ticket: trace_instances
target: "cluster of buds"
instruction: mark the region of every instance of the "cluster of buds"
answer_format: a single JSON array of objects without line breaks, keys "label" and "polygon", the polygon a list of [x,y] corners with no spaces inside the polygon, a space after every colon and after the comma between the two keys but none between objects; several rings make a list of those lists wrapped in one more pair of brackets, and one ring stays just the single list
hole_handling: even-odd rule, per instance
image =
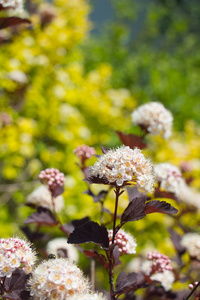
[{"label": "cluster of buds", "polygon": [[165,255],[155,251],[151,252],[149,252],[147,257],[148,259],[148,260],[152,261],[152,267],[151,274],[156,273],[156,272],[161,273],[165,271],[166,270],[172,270],[171,261],[168,257],[168,256]]},{"label": "cluster of buds", "polygon": [[94,148],[92,147],[90,147],[86,145],[81,145],[77,147],[74,151],[75,155],[79,158],[80,158],[81,161],[83,165],[84,165],[84,164],[86,160],[91,158],[96,152]]},{"label": "cluster of buds", "polygon": [[120,148],[112,150],[107,151],[103,156],[98,157],[98,161],[91,168],[91,175],[98,176],[100,178],[105,177],[109,182],[118,186],[123,186],[128,182],[133,184],[137,184],[137,187],[145,192],[152,192],[154,189],[154,184],[155,180],[154,175],[154,168],[150,160],[146,159],[142,153],[140,149],[136,148],[134,150],[127,146],[121,146]]},{"label": "cluster of buds", "polygon": [[188,287],[189,289],[194,290],[192,289],[200,283],[198,282],[194,282],[193,284],[189,284]]},{"label": "cluster of buds", "polygon": [[[125,232],[125,231],[121,229],[121,230],[118,231],[115,236],[114,244],[118,246],[120,254],[121,255],[127,254],[131,254],[136,253],[136,249],[135,251],[137,245],[136,241],[130,234]],[[113,230],[109,230],[108,232],[109,240],[109,244],[111,247],[112,243],[113,235]]]},{"label": "cluster of buds", "polygon": [[148,260],[147,260],[142,264],[141,269],[144,274],[148,276],[152,281],[156,281],[160,282],[160,283],[166,291],[170,290],[175,279],[174,274],[172,270],[171,263],[170,259],[166,256],[162,254],[155,251],[148,253]]},{"label": "cluster of buds", "polygon": [[44,184],[48,185],[48,187],[52,194],[54,195],[58,189],[62,188],[65,180],[64,174],[59,171],[58,169],[52,168],[48,168],[40,172],[39,177],[40,181]]},{"label": "cluster of buds", "polygon": [[6,239],[2,238],[1,240],[0,238],[0,277],[5,277],[3,276],[9,277],[13,274],[11,273],[18,268],[23,268],[24,272],[27,274],[31,272],[32,271],[32,267],[34,264],[36,260],[36,256],[34,252],[31,247],[30,243],[27,242],[18,238],[10,238]]}]

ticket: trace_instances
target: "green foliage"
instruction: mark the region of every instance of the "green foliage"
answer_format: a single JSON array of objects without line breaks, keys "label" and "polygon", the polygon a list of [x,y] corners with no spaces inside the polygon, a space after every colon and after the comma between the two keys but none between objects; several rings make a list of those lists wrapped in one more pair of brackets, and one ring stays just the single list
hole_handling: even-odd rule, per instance
[{"label": "green foliage", "polygon": [[[88,71],[97,66],[99,62],[109,62],[113,67],[112,84],[115,88],[122,87],[128,88],[140,103],[151,101],[159,101],[166,105],[176,116],[175,123],[176,128],[182,131],[185,120],[194,119],[198,124],[200,111],[198,78],[199,68],[199,39],[198,35],[200,10],[198,1],[161,1],[157,0],[151,1],[136,1],[126,0],[122,1],[111,1],[113,9],[117,11],[112,21],[106,26],[102,32],[101,36],[91,38],[84,46],[85,54],[85,66]],[[132,18],[128,18],[127,11],[131,12],[134,7],[134,13],[132,13]]]}]

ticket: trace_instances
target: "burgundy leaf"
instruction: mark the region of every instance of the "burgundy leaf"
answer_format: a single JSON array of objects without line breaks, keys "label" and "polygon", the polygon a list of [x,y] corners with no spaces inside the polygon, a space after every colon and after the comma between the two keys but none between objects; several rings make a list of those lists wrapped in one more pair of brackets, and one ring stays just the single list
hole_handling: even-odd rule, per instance
[{"label": "burgundy leaf", "polygon": [[53,196],[55,198],[62,194],[64,192],[64,188],[61,186],[58,187],[51,190],[52,197]]},{"label": "burgundy leaf", "polygon": [[132,221],[136,221],[145,217],[146,215],[144,211],[146,198],[145,196],[141,196],[143,197],[138,197],[134,199],[129,203],[121,217],[121,225],[125,224],[127,222]]},{"label": "burgundy leaf", "polygon": [[161,191],[159,187],[156,187],[155,190],[154,194],[155,198],[162,198],[160,197],[165,198],[173,199],[177,201],[177,198],[174,193],[169,192],[165,191]]},{"label": "burgundy leaf", "polygon": [[98,244],[100,244],[103,248],[108,249],[109,245],[109,241],[107,229],[103,225],[101,226],[97,223],[92,221],[88,221],[88,222],[76,228],[75,229],[70,235],[68,239],[68,243],[75,244],[85,243],[92,242]]},{"label": "burgundy leaf", "polygon": [[86,178],[82,181],[84,181],[90,184],[100,184],[111,185],[115,185],[115,183],[110,183],[105,176],[101,177],[101,178],[98,176],[91,176]]},{"label": "burgundy leaf", "polygon": [[108,214],[113,215],[113,213],[108,209],[104,207],[103,208],[103,212],[107,213]]},{"label": "burgundy leaf", "polygon": [[31,242],[33,242],[37,240],[44,241],[48,239],[48,235],[37,231],[38,230],[34,231],[31,231],[29,227],[27,226],[23,226],[19,228],[26,234],[26,235]]},{"label": "burgundy leaf", "polygon": [[143,149],[146,148],[146,144],[142,141],[143,139],[142,137],[132,134],[127,134],[117,131],[116,132],[121,141],[124,145],[128,146],[133,149],[136,147],[141,148],[139,149]]},{"label": "burgundy leaf", "polygon": [[52,226],[56,226],[58,223],[55,218],[51,211],[43,207],[38,207],[36,213],[32,213],[25,221],[24,223],[26,224],[37,223],[39,226],[44,225]]},{"label": "burgundy leaf", "polygon": [[65,224],[64,224],[60,226],[60,230],[62,230],[67,236],[71,233],[73,232],[74,228],[74,226],[70,223],[72,222]]},{"label": "burgundy leaf", "polygon": [[102,153],[105,154],[111,149],[101,146]]},{"label": "burgundy leaf", "polygon": [[186,250],[185,247],[182,246],[181,243],[182,238],[181,237],[178,233],[173,230],[174,229],[169,228],[168,231],[170,233],[171,239],[176,250],[180,255],[184,254]]},{"label": "burgundy leaf", "polygon": [[120,253],[119,248],[116,244],[113,251],[114,265],[115,266],[120,265],[122,263],[119,258],[120,258]]},{"label": "burgundy leaf", "polygon": [[154,200],[156,201],[148,201],[150,202],[146,203],[145,208],[144,210],[146,214],[155,213],[173,214],[175,214],[179,211],[177,209],[172,206],[168,203],[164,201],[158,201]]},{"label": "burgundy leaf", "polygon": [[119,294],[124,293],[124,292],[132,289],[136,289],[137,287],[137,282],[138,274],[133,272],[128,274],[124,271],[122,271],[119,275],[116,281],[116,287],[115,285],[116,293]]},{"label": "burgundy leaf", "polygon": [[82,167],[82,171],[84,174],[85,178],[92,176],[91,175],[91,171],[90,167]]},{"label": "burgundy leaf", "polygon": [[92,197],[94,202],[94,203],[101,202],[105,197],[108,193],[108,191],[103,190],[99,192],[99,193],[98,195],[94,195],[92,191],[89,189],[85,191],[84,194],[86,194]]},{"label": "burgundy leaf", "polygon": [[132,187],[126,187],[126,189],[128,193],[129,201],[132,201],[134,198],[139,197],[145,196],[140,192],[139,192],[136,186]]},{"label": "burgundy leaf", "polygon": [[32,23],[27,19],[23,19],[18,17],[12,17],[2,18],[1,16],[0,21],[0,29],[2,29],[8,27],[17,25],[25,23],[30,24]]},{"label": "burgundy leaf", "polygon": [[[5,290],[7,293],[10,292],[15,292],[16,294],[20,294],[21,292],[21,291],[25,290],[26,286],[27,278],[28,280],[29,276],[25,274],[22,270],[18,269],[16,269],[12,274],[12,276],[8,278],[8,277],[5,278],[4,285]],[[18,298],[14,298],[12,299],[16,299]],[[11,299],[10,297],[9,299]]]},{"label": "burgundy leaf", "polygon": [[90,222],[90,217],[86,216],[86,217],[80,219],[76,219],[72,221],[71,222],[74,227],[78,227],[88,222],[89,220]]},{"label": "burgundy leaf", "polygon": [[20,293],[21,293],[21,289],[20,291],[10,292],[5,295],[2,296],[2,299],[15,300],[21,300]]},{"label": "burgundy leaf", "polygon": [[72,233],[74,231],[75,227],[78,227],[84,224],[89,221],[90,221],[90,218],[87,216],[81,219],[77,219],[70,222],[61,226],[60,225],[60,229],[67,235],[70,233]]},{"label": "burgundy leaf", "polygon": [[104,255],[100,254],[96,251],[89,250],[85,250],[83,251],[85,255],[89,258],[94,258],[97,262],[101,263],[101,266],[102,264],[104,268],[107,269],[109,268],[109,264]]}]

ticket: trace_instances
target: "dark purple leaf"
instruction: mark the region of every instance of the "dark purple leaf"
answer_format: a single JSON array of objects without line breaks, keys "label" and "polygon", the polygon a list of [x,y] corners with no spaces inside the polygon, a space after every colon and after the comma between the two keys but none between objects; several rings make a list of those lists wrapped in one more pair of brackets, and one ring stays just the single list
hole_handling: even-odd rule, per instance
[{"label": "dark purple leaf", "polygon": [[105,154],[111,149],[101,146],[102,153]]},{"label": "dark purple leaf", "polygon": [[99,193],[98,195],[94,195],[92,191],[89,189],[85,191],[84,194],[86,194],[92,197],[94,202],[95,203],[103,201],[101,200],[105,198],[108,193],[108,191],[103,190],[99,192]]},{"label": "dark purple leaf", "polygon": [[29,227],[27,226],[23,226],[19,228],[26,234],[26,235],[28,239],[32,242],[36,241],[37,240],[43,241],[47,240],[49,236],[48,235],[37,231],[38,230],[34,231],[31,231]]},{"label": "dark purple leaf", "polygon": [[178,200],[174,193],[169,192],[165,191],[161,191],[160,188],[156,187],[155,190],[154,194],[155,198],[164,198],[173,199],[177,201]]},{"label": "dark purple leaf", "polygon": [[126,187],[126,189],[128,193],[129,201],[131,201],[135,198],[137,197],[141,197],[145,195],[144,194],[138,191],[137,187],[135,186],[133,187]]},{"label": "dark purple leaf", "polygon": [[74,244],[78,244],[92,242],[98,244],[99,244],[103,247],[102,248],[108,249],[109,245],[109,241],[107,229],[102,224],[101,226],[97,223],[92,221],[88,221],[88,222],[76,228],[75,229],[70,235],[68,239],[68,243]]},{"label": "dark purple leaf", "polygon": [[119,248],[117,245],[114,247],[113,254],[114,262],[114,266],[120,265],[122,263],[119,258],[120,258],[120,253]]},{"label": "dark purple leaf", "polygon": [[156,201],[148,201],[150,202],[146,203],[145,208],[144,210],[146,214],[155,213],[173,214],[175,214],[179,211],[177,209],[172,206],[168,203],[164,201],[158,201],[154,200]]},{"label": "dark purple leaf", "polygon": [[37,210],[37,212],[32,214],[26,219],[24,223],[27,224],[36,223],[40,226],[45,225],[52,226],[56,226],[58,223],[55,218],[51,211],[47,209],[42,207],[38,207]]},{"label": "dark purple leaf", "polygon": [[99,176],[91,176],[86,178],[82,181],[84,181],[90,184],[100,184],[111,185],[115,185],[115,183],[110,183],[104,175],[102,178],[99,178]]},{"label": "dark purple leaf", "polygon": [[173,230],[174,229],[169,228],[168,231],[170,234],[171,239],[176,250],[179,254],[180,255],[184,254],[186,250],[186,248],[181,245],[181,242],[182,238],[178,233]]},{"label": "dark purple leaf", "polygon": [[101,266],[102,264],[104,268],[107,269],[109,268],[109,264],[104,255],[100,254],[96,251],[89,250],[85,250],[83,251],[85,255],[89,258],[94,258],[97,262],[101,263]]},{"label": "dark purple leaf", "polygon": [[62,194],[64,192],[64,188],[62,186],[58,186],[60,187],[54,188],[50,190],[53,197],[55,198]]},{"label": "dark purple leaf", "polygon": [[21,290],[13,292],[6,293],[8,294],[2,296],[2,299],[15,300],[21,300],[20,294],[21,292]]},{"label": "dark purple leaf", "polygon": [[70,222],[61,226],[60,229],[67,235],[73,232],[76,226],[77,227],[78,227],[84,224],[89,221],[90,221],[90,219],[87,215],[87,217],[85,217],[81,219],[77,219]]},{"label": "dark purple leaf", "polygon": [[105,213],[113,215],[113,213],[108,209],[104,207],[103,208],[103,212],[105,212]]},{"label": "dark purple leaf", "polygon": [[27,19],[23,19],[18,17],[12,17],[2,18],[1,16],[0,21],[0,29],[2,29],[8,27],[17,25],[25,23],[30,24],[32,23]]},{"label": "dark purple leaf", "polygon": [[127,134],[117,131],[116,132],[121,141],[124,145],[128,146],[133,149],[136,147],[141,148],[139,149],[143,149],[146,148],[146,144],[143,142],[143,138],[139,136],[132,134]]},{"label": "dark purple leaf", "polygon": [[138,197],[134,199],[129,203],[121,217],[121,223],[122,225],[126,223],[127,222],[132,221],[136,221],[145,217],[146,215],[144,211],[146,198],[145,196],[141,196],[143,197]]},{"label": "dark purple leaf", "polygon": [[74,227],[78,227],[88,222],[89,220],[90,222],[90,217],[86,216],[86,217],[80,219],[76,219],[72,221],[71,222]]},{"label": "dark purple leaf", "polygon": [[4,283],[4,287],[7,294],[6,294],[4,299],[21,299],[19,295],[20,295],[20,293],[26,289],[26,284],[29,277],[29,276],[25,274],[22,270],[18,269],[16,269],[12,274],[12,275],[10,278],[6,277]]},{"label": "dark purple leaf", "polygon": [[137,287],[137,282],[138,274],[133,272],[128,274],[124,271],[122,271],[119,275],[116,281],[116,287],[115,285],[116,292],[117,294],[121,294],[132,289],[136,289]]},{"label": "dark purple leaf", "polygon": [[90,167],[82,167],[82,171],[84,174],[85,178],[92,176],[91,175],[91,171]]}]

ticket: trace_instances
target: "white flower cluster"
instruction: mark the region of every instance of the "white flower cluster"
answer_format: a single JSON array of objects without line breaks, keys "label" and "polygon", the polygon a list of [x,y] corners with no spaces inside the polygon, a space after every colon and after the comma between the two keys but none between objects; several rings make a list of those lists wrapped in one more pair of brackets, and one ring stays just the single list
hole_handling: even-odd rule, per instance
[{"label": "white flower cluster", "polygon": [[5,8],[9,8],[13,10],[15,14],[16,13],[22,13],[23,11],[23,0],[0,0],[0,5],[1,5]]},{"label": "white flower cluster", "polygon": [[170,290],[175,279],[175,277],[172,271],[166,270],[164,272],[158,273],[154,273],[150,278],[151,280],[160,282],[163,287],[166,291],[169,291]]},{"label": "white flower cluster", "polygon": [[102,294],[96,293],[88,293],[90,294],[80,295],[76,295],[68,298],[68,300],[107,300],[107,298],[105,298]]},{"label": "white flower cluster", "polygon": [[190,256],[197,259],[198,260],[200,260],[200,235],[197,233],[188,233],[184,235],[181,241],[181,245],[185,247],[189,253]]},{"label": "white flower cluster", "polygon": [[155,166],[155,170],[156,180],[160,183],[160,187],[168,191],[173,193],[178,196],[180,192],[181,187],[185,186],[184,185],[184,181],[182,177],[182,175],[179,169],[175,166],[169,163],[160,163],[162,164],[158,164]]},{"label": "white flower cluster", "polygon": [[[53,204],[52,200],[51,193],[46,185],[41,185],[32,192],[27,198],[27,203],[32,204],[39,206],[41,206],[51,210],[53,210]],[[54,199],[55,206],[55,210],[56,212],[60,212],[63,209],[64,205],[64,201],[62,196],[60,195]]]},{"label": "white flower cluster", "polygon": [[140,125],[146,129],[147,131],[153,135],[157,135],[162,134],[162,135],[164,139],[168,139],[171,135],[173,118],[171,112],[166,109],[161,103],[157,102],[152,102],[142,105],[132,112],[132,122],[135,124]]},{"label": "white flower cluster", "polygon": [[195,207],[200,210],[200,193],[188,186],[182,176],[181,172],[178,167],[168,163],[162,163],[160,164],[155,165],[155,172],[156,180],[160,183],[160,187],[170,192],[175,194],[178,198],[178,199],[187,204]]},{"label": "white flower cluster", "polygon": [[28,283],[30,287],[30,293],[34,300],[43,300],[41,299],[50,300],[64,300],[69,297],[75,295],[84,294],[88,293],[89,289],[89,285],[88,280],[84,277],[82,272],[77,266],[66,259],[58,258],[60,259],[51,259],[43,262],[33,271],[32,276],[29,280]]},{"label": "white flower cluster", "polygon": [[[137,245],[136,240],[128,233],[121,229],[120,229],[115,236],[115,240],[114,243],[119,247],[119,251],[121,255],[126,254],[131,254],[136,253],[136,249],[135,251]],[[108,230],[109,242],[110,247],[112,245],[113,231],[114,230]]]},{"label": "white flower cluster", "polygon": [[47,254],[53,254],[57,256],[59,255],[59,250],[63,250],[62,249],[66,251],[67,257],[71,262],[78,262],[79,257],[77,249],[71,244],[68,244],[66,238],[56,238],[50,241],[49,241],[46,247]]},{"label": "white flower cluster", "polygon": [[136,182],[138,188],[146,192],[152,192],[154,188],[153,189],[155,179],[154,178],[154,170],[153,166],[150,161],[150,160],[145,158],[140,149],[136,148],[134,150],[127,146],[122,146],[115,150],[110,150],[98,158],[98,160],[91,169],[91,174],[95,176],[99,176],[100,178],[105,177],[111,183],[116,183],[116,185],[121,186],[127,182]]},{"label": "white flower cluster", "polygon": [[34,252],[31,247],[31,244],[28,242],[18,238],[10,238],[6,239],[2,238],[1,240],[0,238],[0,277],[5,277],[3,276],[9,277],[13,274],[11,273],[18,268],[23,268],[24,272],[27,274],[31,272],[32,271],[32,267],[34,264],[36,260],[36,256]]},{"label": "white flower cluster", "polygon": [[147,260],[142,264],[141,269],[141,271],[145,274],[149,276],[152,281],[156,281],[160,282],[160,283],[166,291],[168,291],[170,290],[175,279],[174,273],[173,272],[169,270],[165,270],[162,272],[156,272],[151,275],[152,267],[152,262]]}]

